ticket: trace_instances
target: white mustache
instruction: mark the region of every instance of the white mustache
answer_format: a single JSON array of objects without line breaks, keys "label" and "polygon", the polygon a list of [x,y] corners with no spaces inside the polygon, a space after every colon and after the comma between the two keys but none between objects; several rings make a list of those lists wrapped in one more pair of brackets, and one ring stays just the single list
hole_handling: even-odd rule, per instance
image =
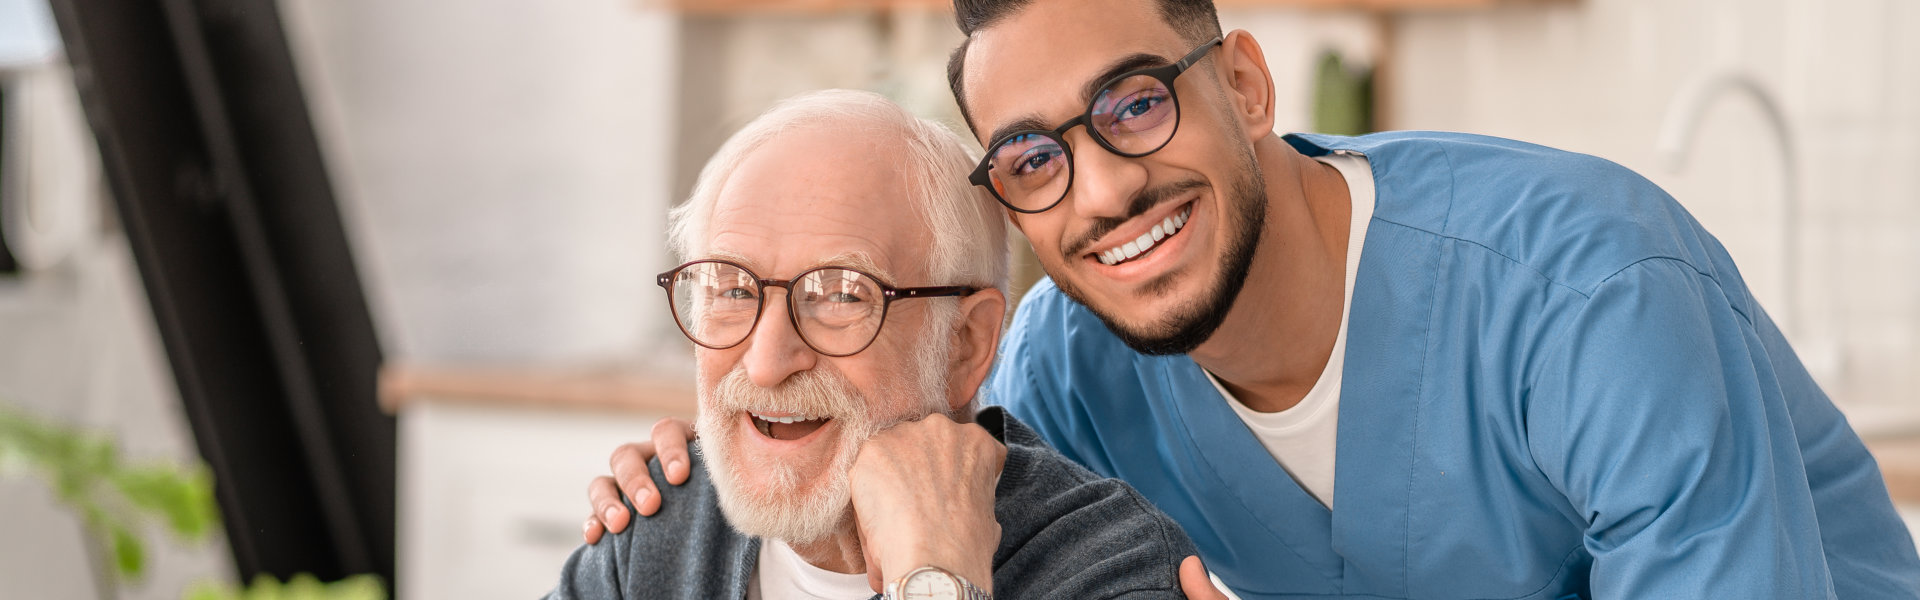
[{"label": "white mustache", "polygon": [[816,417],[826,417],[842,421],[843,426],[867,420],[869,408],[866,399],[844,376],[815,369],[795,373],[778,387],[767,388],[756,385],[749,380],[743,368],[735,368],[715,385],[705,403],[706,407],[721,414],[729,414],[743,411],[760,413],[787,412]]}]

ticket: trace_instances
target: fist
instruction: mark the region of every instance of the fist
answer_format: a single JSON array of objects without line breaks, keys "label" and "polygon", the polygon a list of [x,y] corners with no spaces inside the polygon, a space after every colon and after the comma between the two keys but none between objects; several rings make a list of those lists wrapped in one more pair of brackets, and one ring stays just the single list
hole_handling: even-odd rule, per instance
[{"label": "fist", "polygon": [[1005,462],[1006,448],[978,425],[957,423],[940,414],[890,427],[867,441],[860,450],[850,476],[851,498],[867,562],[869,577],[877,592],[881,582],[893,580],[920,566],[938,566],[960,575],[991,593],[991,563],[1000,538],[1000,527],[994,517],[995,488]]}]

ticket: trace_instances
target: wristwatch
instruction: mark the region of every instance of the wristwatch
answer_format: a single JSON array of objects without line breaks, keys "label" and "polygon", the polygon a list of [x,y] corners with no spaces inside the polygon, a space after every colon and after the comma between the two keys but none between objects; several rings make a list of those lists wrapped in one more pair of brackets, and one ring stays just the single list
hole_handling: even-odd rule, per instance
[{"label": "wristwatch", "polygon": [[964,578],[938,567],[926,566],[909,572],[898,580],[887,583],[883,600],[991,600],[991,595],[975,586]]}]

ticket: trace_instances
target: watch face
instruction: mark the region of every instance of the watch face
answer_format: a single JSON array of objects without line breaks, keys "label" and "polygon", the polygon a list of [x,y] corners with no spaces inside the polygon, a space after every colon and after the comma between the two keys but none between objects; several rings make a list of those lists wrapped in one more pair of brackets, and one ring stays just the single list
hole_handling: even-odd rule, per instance
[{"label": "watch face", "polygon": [[960,600],[963,596],[957,581],[950,574],[934,569],[923,569],[909,575],[900,587],[900,597],[904,600]]}]

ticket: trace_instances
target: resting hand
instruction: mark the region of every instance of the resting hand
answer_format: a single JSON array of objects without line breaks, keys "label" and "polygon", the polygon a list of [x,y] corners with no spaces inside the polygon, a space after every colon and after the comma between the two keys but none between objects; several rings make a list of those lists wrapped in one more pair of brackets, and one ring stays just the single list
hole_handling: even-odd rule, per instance
[{"label": "resting hand", "polygon": [[651,516],[660,510],[661,498],[649,473],[649,461],[657,455],[663,464],[663,472],[668,482],[674,485],[685,484],[690,474],[690,465],[688,444],[695,436],[690,423],[676,418],[663,418],[654,425],[649,441],[625,444],[617,448],[610,457],[611,476],[596,477],[589,485],[588,496],[593,510],[584,525],[583,536],[587,544],[596,544],[605,532],[619,533],[629,525],[629,514],[621,499],[622,492],[631,499],[635,509],[643,516]]},{"label": "resting hand", "polygon": [[1180,582],[1182,591],[1189,600],[1228,600],[1228,597],[1213,585],[1207,572],[1197,556],[1189,556],[1183,562],[1179,571]]},{"label": "resting hand", "polygon": [[1006,448],[980,426],[957,423],[943,415],[933,415],[917,421],[902,423],[875,435],[862,446],[850,477],[852,502],[866,558],[869,581],[875,591],[912,570],[924,566],[943,567],[991,593],[992,557],[999,544],[1001,529],[994,517],[995,486],[1005,462]]}]

